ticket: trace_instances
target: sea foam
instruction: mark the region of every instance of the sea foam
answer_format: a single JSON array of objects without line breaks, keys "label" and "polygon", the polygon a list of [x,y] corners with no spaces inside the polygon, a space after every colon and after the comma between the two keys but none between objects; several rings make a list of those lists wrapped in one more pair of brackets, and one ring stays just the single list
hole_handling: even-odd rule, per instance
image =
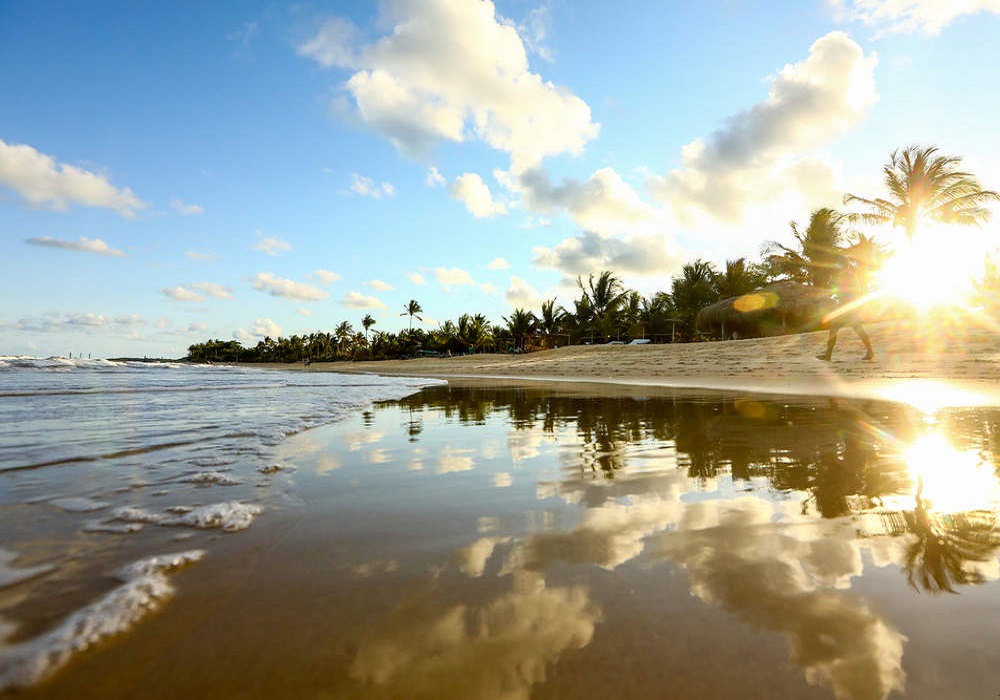
[{"label": "sea foam", "polygon": [[[174,591],[167,578],[168,573],[181,567],[202,560],[204,550],[192,550],[181,553],[148,557],[131,564],[118,571],[118,578],[124,582],[95,602],[75,612],[50,631],[27,641],[12,644],[0,643],[0,692],[12,689],[24,689],[45,679],[69,661],[74,654],[81,652],[108,637],[128,630],[150,613],[161,607]],[[7,640],[14,631],[14,626],[0,619],[0,638]]]}]

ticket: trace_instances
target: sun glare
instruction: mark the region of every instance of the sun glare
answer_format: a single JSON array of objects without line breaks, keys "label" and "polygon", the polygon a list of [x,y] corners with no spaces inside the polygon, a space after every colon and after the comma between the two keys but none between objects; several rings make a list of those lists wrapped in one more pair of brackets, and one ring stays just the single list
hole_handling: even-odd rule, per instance
[{"label": "sun glare", "polygon": [[875,286],[885,297],[906,302],[920,310],[949,306],[968,306],[973,289],[973,280],[983,272],[985,258],[988,251],[987,238],[982,232],[954,226],[927,226],[919,231],[912,240],[900,242],[892,256],[875,276]]},{"label": "sun glare", "polygon": [[933,432],[918,438],[904,453],[905,460],[914,482],[923,484],[921,496],[936,512],[953,513],[991,507],[995,506],[1000,498],[1000,487],[992,465],[983,459],[979,450],[957,450],[941,432]]}]

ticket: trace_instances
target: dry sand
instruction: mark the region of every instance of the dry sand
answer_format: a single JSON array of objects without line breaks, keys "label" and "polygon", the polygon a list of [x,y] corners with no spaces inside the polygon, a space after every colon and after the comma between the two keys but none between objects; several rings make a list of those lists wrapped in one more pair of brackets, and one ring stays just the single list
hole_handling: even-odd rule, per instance
[{"label": "dry sand", "polygon": [[[878,357],[873,361],[863,361],[864,348],[852,328],[842,330],[831,363],[815,358],[825,348],[826,332],[726,341],[649,345],[602,345],[574,346],[525,354],[491,354],[392,361],[315,363],[307,367],[283,364],[283,368],[447,378],[451,380],[490,379],[549,381],[753,391],[767,393],[875,397],[908,401],[912,399],[943,404],[1000,404],[1000,331],[983,325],[918,324],[893,321],[868,326]],[[951,388],[946,392],[935,389],[940,383]]]}]

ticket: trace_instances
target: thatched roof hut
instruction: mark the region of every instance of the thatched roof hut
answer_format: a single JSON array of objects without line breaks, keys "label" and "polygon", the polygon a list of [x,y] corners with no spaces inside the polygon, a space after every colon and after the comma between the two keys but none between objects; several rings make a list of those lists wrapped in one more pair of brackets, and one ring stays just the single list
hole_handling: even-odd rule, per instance
[{"label": "thatched roof hut", "polygon": [[789,281],[780,281],[748,294],[722,300],[702,309],[697,316],[697,326],[700,331],[718,333],[718,337],[754,337],[808,331],[822,328],[822,317],[835,307],[828,290]]}]

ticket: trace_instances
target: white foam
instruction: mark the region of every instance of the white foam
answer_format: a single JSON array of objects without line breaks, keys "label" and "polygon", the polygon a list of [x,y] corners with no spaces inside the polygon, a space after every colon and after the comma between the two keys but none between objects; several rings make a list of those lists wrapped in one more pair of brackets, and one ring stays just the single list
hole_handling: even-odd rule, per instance
[{"label": "white foam", "polygon": [[182,477],[180,481],[189,483],[204,484],[213,484],[226,486],[239,485],[243,483],[241,479],[228,475],[218,471],[201,471]]},{"label": "white foam", "polygon": [[165,574],[181,567],[202,560],[204,550],[192,550],[182,553],[145,558],[123,568],[117,575],[124,583],[93,603],[73,613],[54,629],[25,642],[5,644],[14,628],[10,623],[0,620],[0,633],[4,642],[0,647],[0,691],[28,688],[46,678],[68,662],[70,658],[108,637],[128,630],[150,613],[161,607],[174,591]]},{"label": "white foam", "polygon": [[154,524],[164,526],[184,526],[202,529],[221,529],[228,532],[234,532],[248,528],[252,523],[254,518],[262,512],[260,506],[233,501],[213,504],[190,509],[182,508],[173,508],[163,513],[155,513],[141,508],[128,506],[115,509],[110,519],[125,522]]},{"label": "white foam", "polygon": [[70,512],[90,512],[107,508],[110,504],[92,499],[87,497],[65,497],[54,499],[48,502],[52,505],[62,510]]},{"label": "white foam", "polygon": [[18,568],[10,566],[20,555],[16,553],[0,548],[0,589],[14,585],[21,582],[47,573],[53,570],[55,567],[51,565],[43,565],[32,567],[28,567]]}]

